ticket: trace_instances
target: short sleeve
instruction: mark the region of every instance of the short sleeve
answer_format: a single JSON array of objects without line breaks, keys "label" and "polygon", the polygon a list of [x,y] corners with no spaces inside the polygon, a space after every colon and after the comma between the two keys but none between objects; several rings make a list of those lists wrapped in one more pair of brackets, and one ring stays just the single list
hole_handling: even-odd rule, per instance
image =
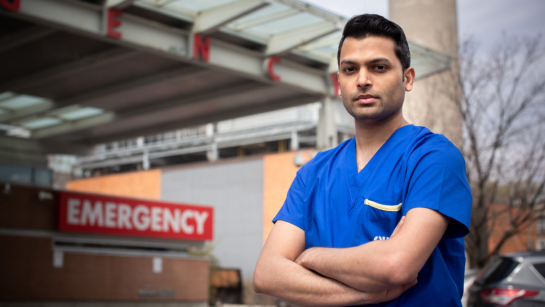
[{"label": "short sleeve", "polygon": [[285,201],[283,205],[273,220],[273,224],[274,223],[279,220],[282,220],[290,223],[304,230],[304,219],[303,214],[304,210],[303,208],[304,204],[305,186],[303,178],[305,173],[305,167],[302,167],[297,173],[296,177],[292,183],[289,190]]},{"label": "short sleeve", "polygon": [[433,145],[414,152],[409,160],[408,171],[409,179],[405,197],[402,207],[404,216],[411,208],[422,207],[435,210],[446,216],[450,217],[451,221],[445,233],[444,238],[456,238],[465,236],[469,233],[472,203],[472,196],[466,173],[464,158],[458,149],[445,138],[443,140]]}]

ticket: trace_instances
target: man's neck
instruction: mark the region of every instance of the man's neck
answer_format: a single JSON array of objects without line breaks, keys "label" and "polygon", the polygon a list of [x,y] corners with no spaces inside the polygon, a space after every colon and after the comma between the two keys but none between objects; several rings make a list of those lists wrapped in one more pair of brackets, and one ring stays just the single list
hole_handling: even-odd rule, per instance
[{"label": "man's neck", "polygon": [[409,124],[403,117],[401,113],[387,120],[379,122],[374,122],[356,121],[356,157],[358,169],[358,172],[362,170],[380,148],[396,130]]}]

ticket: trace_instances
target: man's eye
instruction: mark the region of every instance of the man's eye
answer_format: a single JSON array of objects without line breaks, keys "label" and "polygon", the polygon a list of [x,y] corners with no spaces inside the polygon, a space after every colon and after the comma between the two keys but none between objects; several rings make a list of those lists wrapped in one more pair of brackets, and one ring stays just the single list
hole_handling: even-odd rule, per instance
[{"label": "man's eye", "polygon": [[386,70],[387,67],[383,65],[379,65],[375,67],[377,70]]},{"label": "man's eye", "polygon": [[351,67],[348,67],[343,69],[345,72],[351,72],[355,71],[355,69]]}]

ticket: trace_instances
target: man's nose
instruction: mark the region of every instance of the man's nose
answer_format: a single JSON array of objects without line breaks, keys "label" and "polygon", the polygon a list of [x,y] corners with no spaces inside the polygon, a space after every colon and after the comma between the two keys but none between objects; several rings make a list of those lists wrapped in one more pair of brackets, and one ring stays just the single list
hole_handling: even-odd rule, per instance
[{"label": "man's nose", "polygon": [[372,84],[372,82],[368,71],[364,69],[361,69],[358,75],[357,86],[362,88],[365,87],[370,87]]}]

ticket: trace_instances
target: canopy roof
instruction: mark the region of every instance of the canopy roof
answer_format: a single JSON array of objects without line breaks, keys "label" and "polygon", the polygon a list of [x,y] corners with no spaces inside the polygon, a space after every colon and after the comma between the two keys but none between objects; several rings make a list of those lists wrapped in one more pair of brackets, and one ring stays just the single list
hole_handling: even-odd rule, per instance
[{"label": "canopy roof", "polygon": [[[8,137],[1,137],[4,144],[12,138],[26,138],[37,141],[48,152],[75,152],[98,143],[216,121],[318,101],[325,96],[335,96],[334,81],[330,76],[337,71],[336,56],[338,44],[346,18],[296,0],[20,0],[20,7],[0,5],[0,129],[5,130]],[[451,58],[410,42],[412,61],[418,79],[449,68]]]}]

